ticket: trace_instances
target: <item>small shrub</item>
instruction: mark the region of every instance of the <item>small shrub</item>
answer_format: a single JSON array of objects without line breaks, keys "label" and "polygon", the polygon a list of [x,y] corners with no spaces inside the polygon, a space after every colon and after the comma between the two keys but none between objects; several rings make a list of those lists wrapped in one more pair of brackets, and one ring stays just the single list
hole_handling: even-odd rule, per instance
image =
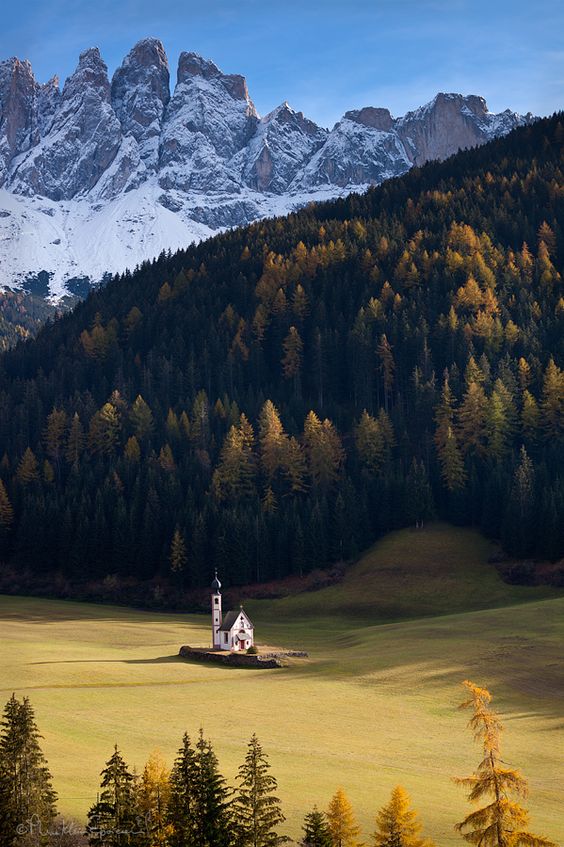
[{"label": "small shrub", "polygon": [[257,647],[253,645],[254,646],[249,647],[246,652],[247,652],[248,655],[258,655],[259,652]]}]

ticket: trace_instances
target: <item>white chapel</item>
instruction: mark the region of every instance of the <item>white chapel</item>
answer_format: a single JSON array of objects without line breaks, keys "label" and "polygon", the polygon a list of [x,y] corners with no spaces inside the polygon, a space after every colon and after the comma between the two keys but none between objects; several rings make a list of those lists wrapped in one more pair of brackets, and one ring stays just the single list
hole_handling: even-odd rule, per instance
[{"label": "white chapel", "polygon": [[240,651],[245,650],[254,645],[254,626],[241,605],[239,612],[229,610],[223,618],[222,609],[221,585],[216,572],[211,587],[212,623],[212,648],[230,651]]}]

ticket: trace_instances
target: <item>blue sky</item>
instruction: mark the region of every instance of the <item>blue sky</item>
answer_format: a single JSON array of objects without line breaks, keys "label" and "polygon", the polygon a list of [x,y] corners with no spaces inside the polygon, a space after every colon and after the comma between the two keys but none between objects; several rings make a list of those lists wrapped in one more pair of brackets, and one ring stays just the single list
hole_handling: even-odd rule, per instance
[{"label": "blue sky", "polygon": [[321,124],[330,126],[348,109],[366,105],[387,106],[396,116],[431,99],[438,90],[482,94],[493,112],[508,108],[543,115],[564,107],[564,2],[558,0],[349,0],[176,0],[28,0],[4,5],[0,35],[0,59],[14,55],[30,59],[40,82],[57,73],[62,82],[75,67],[79,52],[89,46],[98,46],[112,73],[135,42],[148,34],[161,38],[168,53],[173,81],[179,52],[191,49],[213,59],[224,71],[245,74],[256,107],[262,115],[284,100]]}]

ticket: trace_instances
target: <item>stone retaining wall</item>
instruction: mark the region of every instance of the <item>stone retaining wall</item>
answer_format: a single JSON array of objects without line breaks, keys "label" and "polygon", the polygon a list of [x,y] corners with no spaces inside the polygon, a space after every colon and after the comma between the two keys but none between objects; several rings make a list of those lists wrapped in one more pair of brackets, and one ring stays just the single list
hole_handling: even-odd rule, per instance
[{"label": "stone retaining wall", "polygon": [[242,653],[222,651],[208,651],[188,646],[184,646],[180,648],[179,655],[187,659],[211,663],[217,663],[227,665],[233,667],[250,667],[264,669],[284,667],[280,658],[264,658],[258,655],[250,655]]}]

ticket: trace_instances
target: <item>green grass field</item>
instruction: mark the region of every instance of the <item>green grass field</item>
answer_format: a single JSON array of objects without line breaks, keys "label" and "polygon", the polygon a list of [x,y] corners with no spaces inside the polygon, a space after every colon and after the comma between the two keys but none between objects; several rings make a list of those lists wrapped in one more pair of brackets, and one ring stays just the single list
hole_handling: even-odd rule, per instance
[{"label": "green grass field", "polygon": [[476,533],[437,524],[420,533],[404,531],[390,535],[352,567],[341,585],[277,601],[254,601],[248,605],[260,641],[309,650],[311,659],[281,670],[261,671],[190,664],[176,658],[180,644],[206,644],[210,636],[207,617],[146,613],[119,608],[28,598],[0,597],[0,694],[5,701],[13,691],[32,697],[63,812],[82,817],[96,795],[99,771],[117,741],[131,766],[141,769],[150,752],[158,747],[170,761],[185,729],[194,735],[201,725],[212,739],[226,777],[233,779],[251,733],[256,731],[269,755],[287,818],[286,833],[297,838],[304,813],[315,803],[324,808],[338,785],[346,788],[367,839],[372,829],[374,814],[397,782],[407,787],[426,824],[426,831],[442,847],[463,843],[452,827],[468,810],[463,793],[450,778],[470,772],[480,756],[465,727],[467,717],[455,709],[462,695],[460,684],[466,676],[491,688],[506,726],[505,759],[522,768],[530,782],[532,829],[564,843],[564,729],[562,651],[564,639],[564,593],[546,588],[529,589],[504,585],[486,561],[490,545]]}]

